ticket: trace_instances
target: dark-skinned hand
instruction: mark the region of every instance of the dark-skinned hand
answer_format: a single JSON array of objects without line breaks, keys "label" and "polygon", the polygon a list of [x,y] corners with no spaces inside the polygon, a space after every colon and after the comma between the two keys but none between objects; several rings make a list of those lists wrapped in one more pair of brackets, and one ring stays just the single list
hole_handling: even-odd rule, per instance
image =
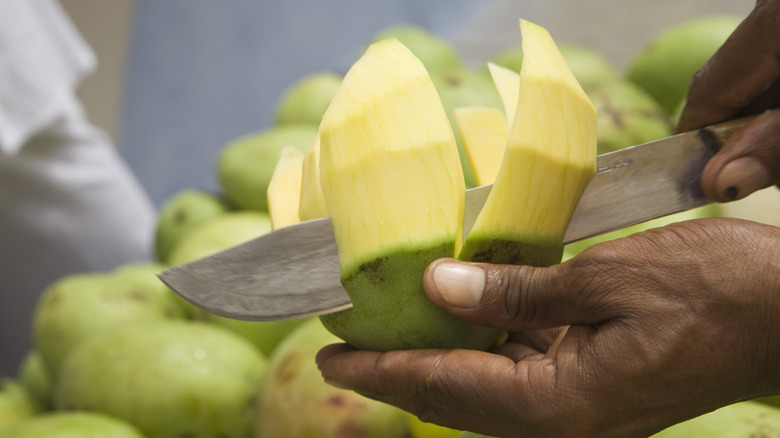
[{"label": "dark-skinned hand", "polygon": [[[360,351],[343,344],[326,346],[316,358],[324,378],[330,383],[400,407],[428,421],[458,429],[505,437],[608,437],[647,436],[673,424],[738,401],[780,393],[780,228],[737,219],[713,218],[678,223],[592,246],[568,262],[545,268],[468,263],[446,258],[430,265],[423,279],[427,295],[436,304],[460,318],[511,332],[506,343],[489,352],[454,350]],[[695,77],[677,130],[686,131],[749,114],[762,114],[736,133],[707,165],[702,178],[703,189],[714,201],[730,201],[780,182],[780,44],[780,0],[758,0],[756,7],[706,66]]]}]

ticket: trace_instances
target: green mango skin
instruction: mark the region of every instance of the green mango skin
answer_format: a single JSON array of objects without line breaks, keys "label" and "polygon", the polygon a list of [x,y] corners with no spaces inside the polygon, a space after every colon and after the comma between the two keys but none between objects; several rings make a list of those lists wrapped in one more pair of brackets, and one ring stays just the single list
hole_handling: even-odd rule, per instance
[{"label": "green mango skin", "polygon": [[658,35],[631,60],[624,76],[642,88],[649,94],[671,115],[686,96],[693,76],[712,56],[734,30],[741,21],[743,17],[714,15],[691,20],[667,29]]},{"label": "green mango skin", "polygon": [[633,83],[622,79],[615,79],[584,89],[597,111],[597,154],[602,154],[666,137],[673,135],[673,125],[671,119],[660,105],[649,95]]},{"label": "green mango skin", "polygon": [[57,410],[85,410],[99,412],[116,417],[134,425],[147,436],[158,438],[244,438],[251,436],[257,394],[261,387],[268,361],[247,341],[226,329],[204,323],[188,321],[170,321],[144,324],[118,329],[101,336],[96,336],[79,345],[64,363],[54,389],[54,405]]},{"label": "green mango skin", "polygon": [[120,420],[97,413],[87,412],[58,412],[37,416],[27,420],[8,431],[2,436],[5,438],[146,438],[136,428]]},{"label": "green mango skin", "polygon": [[563,246],[556,243],[543,243],[487,237],[482,237],[470,235],[466,241],[460,253],[458,258],[465,261],[501,264],[524,265],[543,267],[559,263],[563,254]]},{"label": "green mango skin", "polygon": [[30,350],[23,359],[19,367],[17,378],[22,384],[28,393],[42,410],[50,410],[52,402],[52,379],[50,374],[47,369],[39,352],[35,350]]},{"label": "green mango skin", "polygon": [[656,438],[685,438],[696,437],[719,438],[744,437],[780,438],[780,409],[753,401],[745,401],[726,406],[716,410],[672,426],[652,436]]},{"label": "green mango skin", "polygon": [[429,73],[450,72],[460,70],[463,66],[460,55],[454,47],[446,40],[432,33],[423,27],[412,25],[399,25],[386,28],[373,36],[370,40],[369,44],[389,38],[396,38],[414,54],[423,64]]},{"label": "green mango skin", "polygon": [[[174,265],[185,263],[210,255],[260,236],[271,231],[270,219],[267,213],[252,211],[232,211],[200,224],[183,236],[171,253],[169,262]],[[182,300],[188,310],[188,315],[193,319],[206,321],[229,329],[249,340],[266,356],[271,353],[281,339],[303,320],[271,321],[247,321],[231,319],[208,313]]]},{"label": "green mango skin", "polygon": [[0,436],[6,437],[6,431],[13,428],[18,424],[35,415],[41,410],[33,397],[19,380],[8,378],[0,378]]},{"label": "green mango skin", "polygon": [[229,205],[238,210],[268,211],[267,198],[267,190],[274,170],[284,147],[296,147],[305,153],[313,143],[318,133],[318,125],[306,124],[286,124],[273,127],[238,138],[225,145],[220,152],[216,166],[219,183]]},{"label": "green mango skin", "polygon": [[40,352],[47,369],[56,380],[60,367],[71,350],[81,342],[95,335],[124,326],[153,321],[184,318],[184,313],[180,303],[170,290],[157,280],[156,284],[138,281],[112,272],[74,274],[61,278],[44,290],[35,307],[33,318],[33,332],[34,348]]},{"label": "green mango skin", "polygon": [[309,124],[317,128],[343,78],[340,74],[329,72],[318,72],[303,77],[292,84],[282,95],[278,101],[275,112],[275,125],[296,124]]},{"label": "green mango skin", "polygon": [[283,340],[271,357],[263,391],[260,396],[256,419],[256,438],[296,437],[301,438],[360,437],[385,438],[407,438],[407,433],[405,413],[395,407],[366,398],[352,391],[337,388],[324,382],[315,362],[316,353],[326,345],[340,342],[338,338],[325,329],[317,318],[306,321]]},{"label": "green mango skin", "polygon": [[319,317],[324,326],[337,336],[356,348],[379,351],[428,348],[462,348],[485,350],[492,346],[500,333],[493,329],[477,326],[455,317],[433,304],[426,296],[422,282],[424,271],[431,262],[441,257],[451,257],[454,252],[454,244],[448,243],[441,245],[433,245],[416,251],[410,250],[399,251],[363,264],[355,272],[343,274],[341,280],[353,303],[353,308]]},{"label": "green mango skin", "polygon": [[220,199],[213,195],[199,190],[187,189],[174,194],[161,207],[155,231],[155,248],[157,259],[162,263],[166,263],[171,251],[179,240],[197,225],[225,213],[227,209]]}]

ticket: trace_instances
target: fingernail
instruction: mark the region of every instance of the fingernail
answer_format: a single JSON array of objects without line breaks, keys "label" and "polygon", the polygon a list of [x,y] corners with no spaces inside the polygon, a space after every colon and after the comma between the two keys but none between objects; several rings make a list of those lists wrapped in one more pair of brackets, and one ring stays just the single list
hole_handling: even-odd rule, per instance
[{"label": "fingernail", "polygon": [[340,389],[350,390],[351,388],[344,384],[338,381],[330,379],[331,378],[324,378],[324,382],[329,385]]},{"label": "fingernail", "polygon": [[726,164],[722,169],[718,177],[717,184],[717,190],[727,200],[734,200],[742,198],[753,192],[769,185],[770,181],[769,171],[757,159],[750,157],[740,157]]},{"label": "fingernail", "polygon": [[435,267],[433,274],[433,281],[439,293],[447,303],[455,307],[468,308],[476,306],[480,301],[483,292],[485,280],[485,275],[484,270],[478,267],[463,263],[451,263],[445,262]]}]

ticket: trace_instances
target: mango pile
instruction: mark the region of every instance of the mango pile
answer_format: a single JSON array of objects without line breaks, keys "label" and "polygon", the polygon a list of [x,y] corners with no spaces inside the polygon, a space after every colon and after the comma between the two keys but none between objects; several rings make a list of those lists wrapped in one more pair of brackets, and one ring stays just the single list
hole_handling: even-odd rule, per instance
[{"label": "mango pile", "polygon": [[[222,145],[214,166],[221,190],[216,194],[189,187],[171,196],[161,208],[156,231],[155,262],[130,264],[105,272],[78,273],[59,279],[42,292],[33,317],[34,344],[16,376],[0,379],[0,437],[230,438],[322,437],[443,438],[477,435],[424,423],[399,409],[323,383],[313,357],[326,344],[345,341],[360,348],[379,350],[429,347],[486,349],[501,342],[503,334],[459,320],[428,303],[422,290],[422,271],[437,257],[456,257],[466,260],[547,266],[574,256],[591,244],[679,220],[724,214],[718,206],[708,206],[563,247],[562,239],[573,210],[595,168],[596,155],[670,135],[684,101],[688,80],[739,23],[739,17],[704,17],[666,31],[639,53],[623,75],[601,55],[585,47],[556,42],[544,28],[520,19],[521,44],[490,56],[480,68],[467,68],[452,45],[421,27],[404,25],[385,29],[366,42],[366,50],[346,73],[321,71],[299,78],[279,99],[274,123]],[[252,322],[227,319],[196,308],[167,288],[155,275],[165,268],[201,258],[283,227],[324,216],[332,220],[339,250],[342,282],[353,300],[354,308],[325,316],[275,322]],[[720,436],[780,429],[780,410],[769,399],[735,404],[667,429],[657,436]],[[462,230],[465,189],[494,183],[491,195],[472,230]],[[751,218],[749,206],[726,213]]]}]

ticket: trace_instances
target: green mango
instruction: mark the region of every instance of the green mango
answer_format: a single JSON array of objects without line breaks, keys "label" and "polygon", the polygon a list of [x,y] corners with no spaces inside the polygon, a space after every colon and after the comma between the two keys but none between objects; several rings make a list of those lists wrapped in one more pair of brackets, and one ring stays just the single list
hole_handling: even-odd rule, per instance
[{"label": "green mango", "polygon": [[187,233],[198,224],[218,216],[226,212],[227,208],[221,200],[215,196],[203,191],[191,189],[186,189],[175,194],[163,203],[160,210],[155,232],[155,248],[157,260],[162,263],[166,263],[171,251],[181,237]]},{"label": "green mango", "polygon": [[354,392],[334,387],[324,382],[315,362],[316,353],[326,345],[339,342],[338,338],[325,329],[317,319],[312,319],[297,328],[281,343],[270,358],[267,377],[258,405],[256,420],[256,438],[294,437],[299,438],[363,437],[382,438],[407,438],[406,414],[399,409],[364,397]]},{"label": "green mango", "polygon": [[184,318],[184,312],[178,298],[156,278],[150,276],[142,281],[135,276],[127,273],[105,272],[70,274],[56,281],[45,289],[39,298],[33,313],[33,335],[34,347],[40,354],[49,373],[56,379],[61,365],[72,349],[82,341],[91,337],[119,327],[150,321]]},{"label": "green mango", "polygon": [[33,397],[19,380],[8,378],[0,378],[0,436],[6,437],[6,431],[13,428],[14,426],[35,415],[41,410]]},{"label": "green mango", "polygon": [[[268,213],[252,211],[240,211],[238,212],[229,212],[196,227],[183,237],[172,251],[169,261],[172,265],[176,265],[199,259],[260,236],[272,230]],[[256,322],[230,319],[209,313],[189,304],[192,318],[207,321],[227,328],[239,334],[249,340],[262,352],[266,355],[270,354],[280,340],[303,320],[270,321]]]},{"label": "green mango", "polygon": [[39,352],[33,349],[26,354],[21,363],[17,375],[17,379],[19,380],[38,406],[43,410],[47,410],[51,408],[52,389],[52,378],[45,365]]},{"label": "green mango", "polygon": [[54,407],[59,410],[85,410],[99,412],[127,421],[148,436],[158,438],[179,438],[185,436],[193,438],[245,438],[251,435],[256,399],[267,365],[266,360],[248,341],[223,328],[200,322],[179,320],[151,322],[118,329],[89,339],[78,345],[64,363],[54,388]]},{"label": "green mango", "polygon": [[286,90],[276,103],[274,125],[295,124],[309,124],[315,127],[319,126],[322,116],[329,105],[332,98],[341,83],[342,75],[332,72],[317,72],[304,76],[296,81]]},{"label": "green mango", "polygon": [[52,412],[33,417],[25,421],[3,434],[3,438],[146,438],[135,427],[123,421],[102,414],[91,412]]},{"label": "green mango", "polygon": [[297,124],[287,124],[271,127],[252,134],[248,134],[231,141],[220,150],[216,167],[219,183],[228,203],[235,209],[244,210],[268,211],[267,200],[267,189],[283,148],[289,146],[296,147],[306,153],[317,136],[317,126],[307,123]]},{"label": "green mango", "polygon": [[629,63],[625,77],[639,86],[649,94],[671,115],[686,96],[693,76],[712,56],[739,24],[743,17],[727,15],[711,15],[689,20],[664,30],[654,37]]}]

